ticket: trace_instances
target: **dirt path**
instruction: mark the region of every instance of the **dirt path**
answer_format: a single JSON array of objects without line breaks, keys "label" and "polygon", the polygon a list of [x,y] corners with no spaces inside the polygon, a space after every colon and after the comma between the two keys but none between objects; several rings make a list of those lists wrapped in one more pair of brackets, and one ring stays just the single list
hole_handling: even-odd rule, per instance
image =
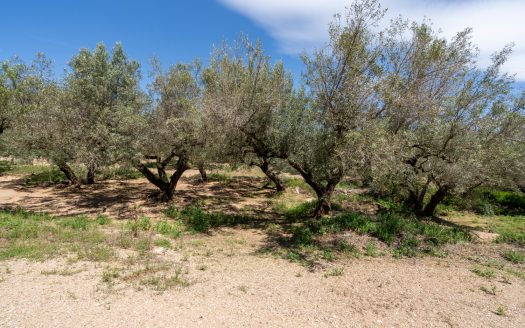
[{"label": "dirt path", "polygon": [[[395,259],[389,256],[380,257],[344,258],[325,263],[314,271],[295,263],[259,252],[267,243],[268,235],[262,230],[225,228],[208,235],[186,235],[177,248],[160,252],[163,259],[183,269],[184,277],[190,282],[189,286],[172,288],[160,293],[139,284],[128,284],[121,281],[114,284],[104,283],[103,273],[113,267],[116,263],[69,262],[63,258],[37,262],[14,260],[0,262],[0,327],[275,327],[525,327],[525,281],[497,269],[495,277],[489,279],[473,274],[472,269],[476,264],[470,259],[481,256],[487,259],[498,257],[499,250],[492,250],[493,244],[474,244],[448,249],[452,254],[445,258],[430,257],[407,259]],[[148,200],[147,194],[153,190],[145,181],[107,182],[80,191],[70,188],[21,186],[17,177],[0,177],[0,206],[21,206],[26,209],[51,212],[59,215],[96,214],[104,207],[106,212],[124,217],[129,209],[137,204],[147,213],[158,213],[164,207]],[[192,181],[195,177],[188,175],[181,183],[181,189],[195,188],[190,194],[205,198],[210,205],[226,208],[244,204],[264,210],[270,191],[257,189],[252,185],[242,188],[232,186],[230,191],[211,183],[205,187],[197,187]],[[498,309],[503,309],[504,315],[497,315]]]},{"label": "dirt path", "polygon": [[[267,256],[254,256],[248,246],[232,255],[216,254],[210,257],[195,256],[184,262],[191,286],[172,289],[161,293],[124,286],[115,286],[109,289],[100,281],[104,266],[91,263],[78,263],[71,266],[59,261],[34,262],[12,261],[0,264],[1,277],[0,288],[0,327],[188,327],[209,326],[238,327],[320,327],[523,327],[525,320],[525,288],[524,283],[512,278],[509,284],[496,279],[489,281],[470,272],[470,265],[460,260],[428,258],[397,260],[389,258],[357,259],[336,264],[344,269],[341,276],[326,276],[330,268],[311,272],[297,264]],[[68,267],[72,275],[67,276],[44,274]],[[495,296],[482,292],[481,287],[495,286],[497,291]],[[498,316],[495,312],[500,305],[505,306],[506,316]],[[212,245],[218,236],[207,239],[206,244]]]}]

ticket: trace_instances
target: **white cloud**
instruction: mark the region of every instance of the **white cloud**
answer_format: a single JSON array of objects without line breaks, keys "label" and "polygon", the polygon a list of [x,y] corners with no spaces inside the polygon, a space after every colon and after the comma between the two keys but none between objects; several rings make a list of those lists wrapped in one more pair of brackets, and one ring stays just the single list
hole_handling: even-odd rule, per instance
[{"label": "white cloud", "polygon": [[[485,66],[488,62],[491,54],[501,49],[508,43],[515,43],[514,52],[504,69],[510,73],[516,73],[519,80],[525,81],[525,22],[525,0],[382,0],[382,6],[388,9],[387,17],[392,18],[400,14],[413,20],[420,21],[425,17],[431,18],[436,28],[440,28],[445,36],[449,37],[467,27],[474,28],[473,38],[480,50],[480,63]],[[350,4],[350,0],[218,0],[225,5],[248,17],[267,30],[270,35],[278,41],[282,52],[290,54],[297,54],[304,50],[310,50],[323,44],[327,38],[327,27],[332,18],[334,13],[342,12],[346,6]]]}]

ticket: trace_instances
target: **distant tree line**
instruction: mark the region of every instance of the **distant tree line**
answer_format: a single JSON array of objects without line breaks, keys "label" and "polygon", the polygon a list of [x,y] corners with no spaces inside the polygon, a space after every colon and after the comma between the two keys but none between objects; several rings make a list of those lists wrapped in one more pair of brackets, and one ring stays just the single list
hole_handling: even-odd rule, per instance
[{"label": "distant tree line", "polygon": [[[157,60],[153,61],[153,80],[147,91],[140,88],[141,75],[139,63],[128,58],[118,42],[110,52],[102,43],[93,50],[84,49],[71,59],[67,73],[59,80],[52,78],[51,62],[41,54],[29,65],[16,59],[3,62],[0,71],[0,135],[2,152],[21,158],[45,158],[58,167],[73,184],[95,184],[98,167],[117,164],[133,166],[160,190],[163,199],[172,200],[180,177],[190,168],[199,168],[205,181],[207,163],[218,162],[243,163],[259,167],[280,192],[285,188],[279,169],[286,165],[300,174],[317,195],[316,217],[329,213],[332,195],[336,186],[346,176],[358,178],[375,193],[394,197],[407,205],[417,216],[431,216],[445,197],[464,193],[481,186],[515,189],[525,189],[525,92],[517,90],[513,76],[500,72],[512,49],[507,47],[493,55],[491,65],[483,69],[477,64],[478,52],[471,39],[472,31],[467,28],[448,41],[438,34],[427,21],[417,23],[398,18],[382,29],[385,12],[377,0],[360,0],[352,3],[344,14],[337,15],[329,28],[329,43],[312,53],[303,55],[304,69],[303,80],[295,83],[282,62],[274,63],[258,42],[252,44],[247,38],[215,48],[206,67],[199,62],[174,64],[165,71]],[[86,177],[77,176],[71,164],[86,166]]]}]

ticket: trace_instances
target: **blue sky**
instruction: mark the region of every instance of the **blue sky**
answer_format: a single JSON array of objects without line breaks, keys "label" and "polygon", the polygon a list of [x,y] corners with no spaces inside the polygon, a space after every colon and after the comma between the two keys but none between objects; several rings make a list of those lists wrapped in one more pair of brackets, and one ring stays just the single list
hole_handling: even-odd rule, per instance
[{"label": "blue sky", "polygon": [[[121,41],[130,57],[141,62],[143,74],[146,78],[150,60],[155,54],[165,66],[180,61],[189,61],[197,57],[207,61],[212,45],[237,38],[243,32],[261,40],[272,58],[283,61],[298,79],[302,66],[297,54],[304,50],[310,50],[323,44],[327,37],[327,25],[335,12],[341,12],[350,0],[197,0],[191,1],[147,0],[7,0],[2,3],[3,16],[0,20],[0,61],[16,55],[27,61],[34,57],[35,53],[42,52],[54,61],[56,71],[60,74],[71,57],[84,47],[92,49],[100,41],[111,47],[116,41]],[[382,0],[383,5],[389,8],[387,19],[401,14],[417,21],[426,16],[432,19],[445,36],[450,36],[466,27],[474,27],[474,40],[480,47],[480,65],[487,65],[490,54],[511,42],[516,43],[514,56],[506,67],[508,72],[516,73],[519,80],[525,81],[525,24],[521,24],[525,10],[525,0]]]},{"label": "blue sky", "polygon": [[31,60],[37,52],[43,52],[54,61],[55,70],[60,74],[72,56],[84,47],[92,49],[100,41],[111,47],[117,40],[122,42],[125,50],[131,58],[141,61],[144,78],[146,78],[150,60],[155,54],[165,66],[180,61],[190,61],[195,58],[207,59],[213,44],[218,44],[223,40],[231,40],[239,37],[241,31],[247,33],[252,39],[259,38],[273,58],[284,60],[290,68],[296,71],[300,70],[300,62],[295,55],[284,54],[277,51],[277,41],[269,36],[267,32],[242,14],[236,12],[214,0],[179,1],[157,0],[142,1],[138,0],[69,0],[51,0],[47,1],[27,0],[3,2],[2,7],[4,14],[0,22],[0,61],[16,55],[27,61]]}]

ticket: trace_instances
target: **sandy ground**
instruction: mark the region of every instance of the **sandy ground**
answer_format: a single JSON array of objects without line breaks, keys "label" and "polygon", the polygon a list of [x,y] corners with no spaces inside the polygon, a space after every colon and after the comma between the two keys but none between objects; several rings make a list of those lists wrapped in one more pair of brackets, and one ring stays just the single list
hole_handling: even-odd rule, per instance
[{"label": "sandy ground", "polygon": [[[159,256],[184,269],[184,275],[191,283],[186,287],[178,287],[161,292],[122,282],[110,286],[101,280],[102,272],[113,264],[109,263],[75,262],[70,264],[62,258],[38,262],[19,260],[0,262],[0,327],[494,327],[525,327],[525,282],[513,276],[504,279],[501,271],[491,281],[471,273],[474,257],[489,257],[495,252],[492,244],[475,244],[450,248],[451,255],[445,258],[430,257],[407,259],[395,259],[388,256],[376,258],[346,258],[326,263],[312,271],[296,263],[256,252],[268,244],[268,235],[261,230],[224,228],[209,235],[188,236],[198,240],[198,244],[189,240],[187,248],[166,251]],[[22,206],[28,209],[48,211],[58,214],[95,214],[103,207],[107,212],[119,214],[138,203],[152,213],[161,209],[147,199],[148,187],[143,180],[104,184],[80,191],[55,187],[21,187],[16,177],[0,177],[0,206]],[[254,197],[248,205],[255,206],[253,199],[263,199],[268,191],[254,189],[253,195],[239,194],[237,200],[243,202],[246,196]],[[496,288],[496,295],[490,295],[481,288]],[[495,313],[500,305],[505,308],[506,316]],[[68,274],[45,274],[66,269]],[[329,276],[336,267],[342,275]],[[184,179],[182,188],[194,188]],[[214,192],[213,184],[203,192]],[[221,198],[220,190],[211,201]],[[226,207],[232,204],[216,201]],[[204,255],[207,248],[213,255]],[[185,258],[181,252],[192,254]]]},{"label": "sandy ground", "polygon": [[[78,263],[72,265],[56,260],[41,262],[11,261],[0,264],[1,275],[0,290],[0,327],[216,327],[313,327],[317,326],[344,327],[523,327],[525,322],[525,285],[516,278],[511,278],[510,283],[504,283],[497,278],[490,282],[470,272],[470,263],[454,258],[441,259],[431,258],[405,259],[377,258],[349,259],[332,265],[344,268],[342,276],[324,276],[331,268],[310,271],[300,265],[268,256],[253,255],[251,247],[247,246],[231,255],[215,254],[210,257],[195,256],[183,263],[191,285],[159,293],[122,284],[107,289],[101,281],[102,264]],[[50,270],[62,270],[66,267],[74,273],[68,276],[42,274]],[[496,296],[489,295],[479,289],[496,285]],[[500,316],[494,312],[502,304],[508,315]],[[166,257],[177,258],[176,254],[165,254]],[[218,236],[207,240],[211,245]],[[202,264],[206,266],[206,271],[201,271]],[[238,234],[258,233],[245,231]]]},{"label": "sandy ground", "polygon": [[[133,218],[136,214],[157,217],[166,208],[165,204],[159,203],[152,195],[158,190],[145,179],[121,180],[113,180],[101,181],[92,186],[84,185],[80,188],[63,185],[47,185],[38,186],[24,185],[22,176],[7,176],[0,176],[0,208],[14,208],[19,207],[28,210],[51,213],[55,215],[96,215],[102,212],[113,217],[121,219]],[[205,206],[222,211],[236,211],[249,206],[251,211],[267,211],[271,209],[267,201],[273,194],[272,189],[262,189],[263,179],[251,176],[248,182],[240,176],[226,186],[216,182],[210,182],[204,185],[197,182],[199,174],[197,170],[188,170],[178,183],[174,201],[179,207],[191,203],[196,200],[205,201]],[[305,199],[311,199],[307,194],[299,195]]]}]

